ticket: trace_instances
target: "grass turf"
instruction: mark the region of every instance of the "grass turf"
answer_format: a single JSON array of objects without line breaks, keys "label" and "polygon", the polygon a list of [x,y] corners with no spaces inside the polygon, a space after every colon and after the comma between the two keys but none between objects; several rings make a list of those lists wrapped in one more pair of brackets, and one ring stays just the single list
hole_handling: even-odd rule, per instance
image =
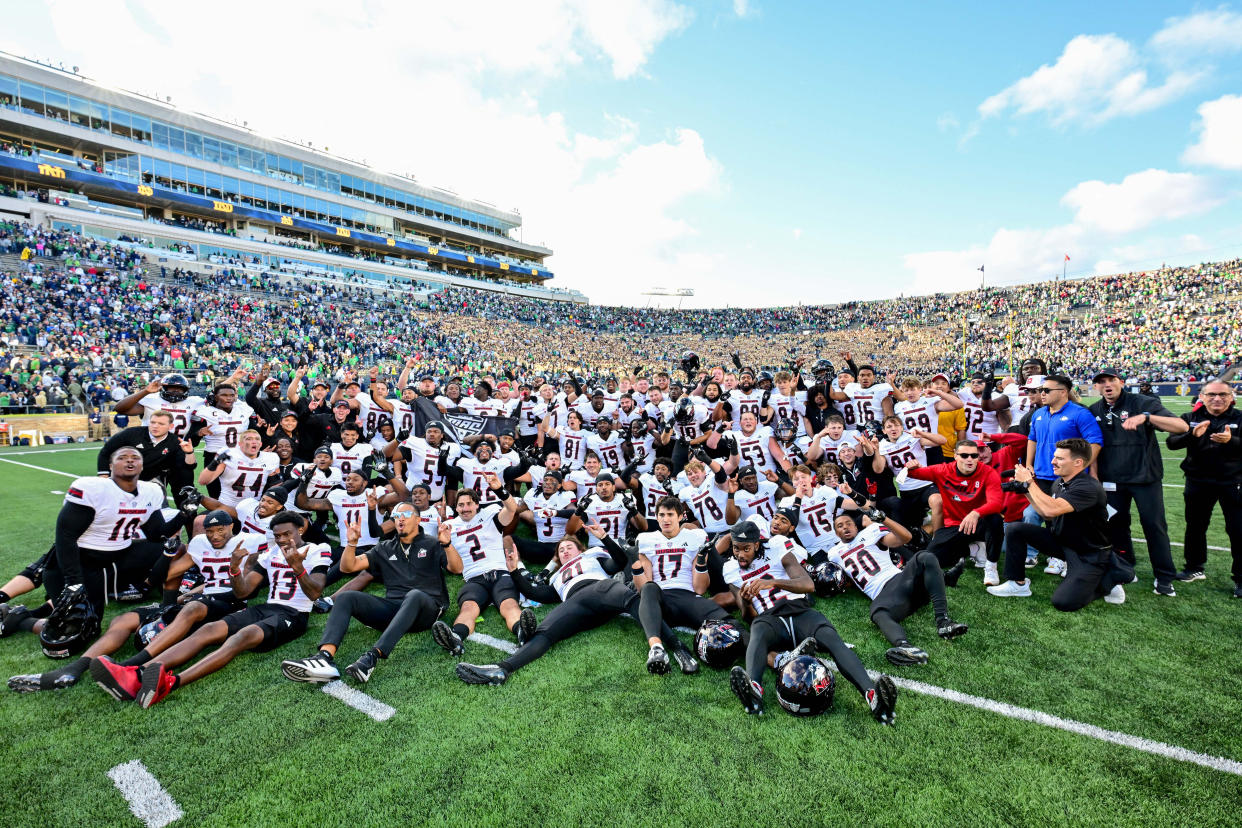
[{"label": "grass turf", "polygon": [[[269,654],[249,654],[148,711],[113,701],[87,679],[68,690],[23,697],[0,688],[0,725],[8,737],[8,777],[0,788],[0,812],[10,825],[135,822],[105,773],[118,763],[141,758],[195,824],[582,824],[738,824],[773,818],[795,824],[937,825],[952,821],[969,824],[1164,823],[1234,824],[1242,793],[1239,777],[903,691],[894,728],[876,726],[853,687],[840,680],[833,712],[807,721],[784,715],[770,693],[765,717],[744,717],[721,672],[651,677],[643,669],[646,648],[636,623],[625,618],[561,644],[499,688],[467,687],[455,679],[451,660],[424,634],[408,637],[362,689],[399,712],[379,723],[309,686],[288,682],[278,673],[280,659],[308,654],[318,640],[325,616],[313,616],[305,638]],[[1078,614],[1058,614],[1049,607],[1052,577],[1035,574],[1035,599],[1003,601],[984,594],[976,569],[949,596],[953,616],[972,625],[970,634],[949,644],[937,639],[926,608],[906,622],[913,640],[932,655],[925,668],[891,668],[882,658],[887,643],[867,619],[865,599],[856,593],[818,604],[870,668],[1231,759],[1242,759],[1241,702],[1235,679],[1242,671],[1242,603],[1229,600],[1228,553],[1209,551],[1209,581],[1182,586],[1174,600],[1151,595],[1151,572],[1139,545],[1139,579],[1120,608],[1097,602]],[[0,495],[14,519],[0,523],[0,573],[14,573],[47,547],[68,477],[0,462]],[[0,677],[54,667],[29,634],[0,641]],[[1,457],[72,474],[92,473],[94,452],[53,450]],[[378,633],[355,625],[340,647],[344,664],[372,643]],[[1171,539],[1183,538],[1181,490],[1166,488]],[[494,609],[487,611],[478,631],[509,640]],[[466,660],[491,663],[501,653],[468,641]],[[1169,457],[1165,481],[1180,484],[1176,454]],[[1208,543],[1228,546],[1218,518]]]}]

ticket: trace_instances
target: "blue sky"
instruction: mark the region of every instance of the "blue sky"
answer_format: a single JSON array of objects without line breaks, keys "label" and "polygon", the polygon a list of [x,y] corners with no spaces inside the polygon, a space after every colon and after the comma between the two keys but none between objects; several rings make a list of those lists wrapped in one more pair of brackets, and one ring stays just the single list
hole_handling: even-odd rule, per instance
[{"label": "blue sky", "polygon": [[171,94],[179,106],[248,120],[266,132],[301,138],[391,170],[413,170],[422,181],[523,210],[526,239],[548,243],[557,280],[605,303],[646,303],[640,292],[650,286],[694,288],[698,305],[828,302],[955,289],[976,284],[983,263],[992,282],[1009,283],[1058,273],[1067,253],[1071,276],[1242,255],[1238,170],[1242,169],[1242,7],[1118,3],[944,6],[656,0],[491,2],[442,5],[374,1],[349,14],[323,0],[284,6],[223,2],[210,19],[152,0],[27,4],[0,43],[6,51],[75,63],[88,75],[127,88]]}]

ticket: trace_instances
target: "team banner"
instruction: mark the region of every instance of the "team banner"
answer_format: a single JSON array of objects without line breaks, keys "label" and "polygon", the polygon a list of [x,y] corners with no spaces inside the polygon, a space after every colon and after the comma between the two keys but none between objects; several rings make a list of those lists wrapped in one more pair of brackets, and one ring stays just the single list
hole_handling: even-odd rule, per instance
[{"label": "team banner", "polygon": [[464,438],[480,434],[497,434],[506,429],[512,430],[516,433],[517,419],[505,417],[484,417],[466,414],[442,414],[431,400],[420,395],[413,404],[415,418],[414,433],[420,437],[424,435],[427,423],[436,420],[445,424],[445,437],[451,441],[460,443]]}]

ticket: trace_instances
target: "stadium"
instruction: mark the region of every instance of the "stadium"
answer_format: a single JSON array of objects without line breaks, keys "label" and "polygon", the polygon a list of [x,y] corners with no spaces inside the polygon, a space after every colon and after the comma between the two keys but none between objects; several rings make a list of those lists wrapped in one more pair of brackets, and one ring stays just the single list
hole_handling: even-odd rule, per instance
[{"label": "stadium", "polygon": [[[1233,405],[1242,339],[1242,261],[1231,247],[1079,273],[932,292],[876,298],[868,285],[764,292],[759,302],[712,301],[711,287],[631,290],[629,303],[601,302],[619,282],[564,267],[553,247],[526,242],[523,213],[95,79],[83,70],[0,51],[0,490],[12,518],[0,524],[0,716],[12,748],[0,810],[10,824],[735,824],[769,818],[796,824],[1233,824],[1242,801],[1238,635],[1242,634],[1242,416]],[[651,307],[648,293],[702,297],[705,307]]]}]

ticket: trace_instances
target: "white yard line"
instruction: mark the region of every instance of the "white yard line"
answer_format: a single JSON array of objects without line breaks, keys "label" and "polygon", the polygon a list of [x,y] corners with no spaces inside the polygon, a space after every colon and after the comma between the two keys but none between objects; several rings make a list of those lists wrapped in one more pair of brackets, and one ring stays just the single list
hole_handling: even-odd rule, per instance
[{"label": "white yard line", "polygon": [[475,632],[468,636],[468,640],[475,641],[512,655],[517,649],[516,644],[483,633]]},{"label": "white yard line", "polygon": [[376,721],[384,721],[392,717],[397,712],[394,708],[356,689],[350,687],[340,680],[336,680],[328,683],[323,686],[324,693],[369,716]]},{"label": "white yard line", "polygon": [[18,461],[10,460],[0,456],[0,461],[27,468],[41,471],[75,479],[83,475],[74,474],[46,468]]},{"label": "white yard line", "polygon": [[139,759],[114,766],[107,774],[127,801],[131,812],[149,828],[161,828],[181,818],[184,812]]},{"label": "white yard line", "polygon": [[38,454],[51,454],[63,452],[99,451],[103,444],[97,444],[90,446],[36,450],[30,450],[8,451],[3,452],[3,456],[8,456]]}]

